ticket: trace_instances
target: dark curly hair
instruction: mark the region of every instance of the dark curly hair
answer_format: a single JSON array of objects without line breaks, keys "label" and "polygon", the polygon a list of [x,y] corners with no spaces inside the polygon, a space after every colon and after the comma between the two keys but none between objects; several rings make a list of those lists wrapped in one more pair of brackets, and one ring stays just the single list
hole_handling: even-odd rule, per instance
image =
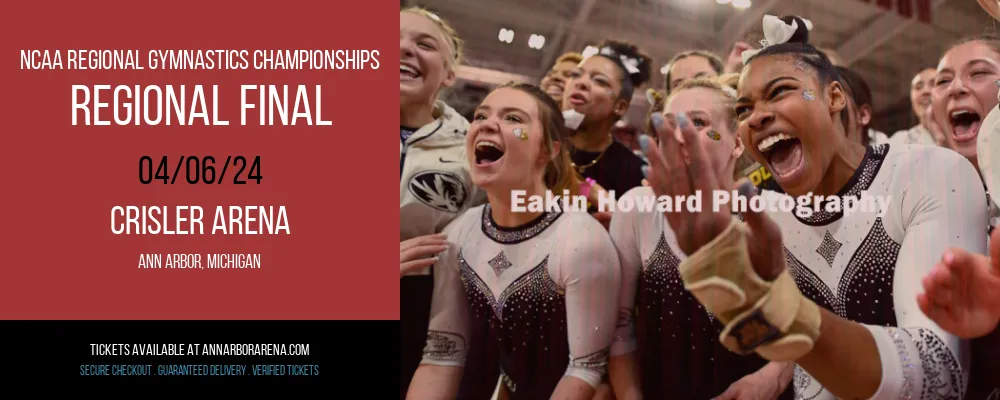
[{"label": "dark curly hair", "polygon": [[630,100],[635,90],[650,80],[651,72],[652,58],[635,45],[628,42],[608,39],[603,41],[598,46],[599,49],[611,48],[617,55],[624,55],[625,57],[635,59],[637,63],[636,67],[639,72],[635,74],[630,74],[620,59],[618,58],[599,53],[598,54],[614,61],[621,69],[623,76],[622,92],[618,95],[620,99]]}]

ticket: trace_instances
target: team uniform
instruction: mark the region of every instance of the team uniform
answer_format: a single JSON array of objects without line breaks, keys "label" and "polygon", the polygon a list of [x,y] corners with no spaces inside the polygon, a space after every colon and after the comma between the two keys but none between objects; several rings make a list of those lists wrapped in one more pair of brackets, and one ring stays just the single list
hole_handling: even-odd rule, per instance
[{"label": "team uniform", "polygon": [[[858,196],[865,191],[869,197],[889,197],[888,207],[855,211],[851,213],[821,211],[808,217],[797,216],[793,213],[773,213],[769,214],[781,228],[789,269],[802,293],[820,306],[846,319],[863,324],[871,333],[877,346],[882,365],[882,380],[874,399],[959,399],[964,395],[969,375],[969,343],[942,330],[922,313],[916,303],[917,294],[922,292],[921,280],[949,247],[958,247],[974,253],[985,254],[987,210],[983,186],[973,166],[957,153],[931,146],[877,145],[868,148],[861,165],[838,196]],[[834,399],[832,395],[802,369],[797,367],[793,383],[798,399]],[[766,200],[773,201],[784,195],[780,190],[762,192]]]},{"label": "team uniform", "polygon": [[[678,247],[675,235],[663,214],[654,209],[649,211],[617,212],[611,222],[610,232],[621,259],[623,288],[620,303],[620,320],[611,355],[616,356],[634,352],[638,361],[643,395],[647,398],[708,399],[722,394],[733,383],[765,366],[769,362],[755,355],[745,356],[737,355],[721,345],[718,338],[724,327],[685,288],[678,271],[679,263],[687,257]],[[631,189],[624,197],[634,199],[655,196],[649,186]],[[791,399],[793,393],[790,385],[780,398]]]},{"label": "team uniform", "polygon": [[915,144],[933,146],[937,145],[929,131],[922,125],[917,125],[907,130],[901,130],[892,135],[889,139],[890,144],[899,146],[904,145]]},{"label": "team uniform", "polygon": [[[434,294],[423,362],[428,364],[465,367],[465,375],[490,376],[492,366],[473,359],[484,352],[482,346],[496,346],[500,355],[500,381],[512,399],[549,398],[564,375],[576,377],[596,388],[604,375],[617,317],[617,301],[621,285],[618,257],[608,234],[596,219],[583,212],[547,212],[524,226],[511,228],[498,227],[492,219],[490,204],[469,210],[445,230],[451,245],[434,267]],[[489,398],[497,381],[494,377],[491,386],[477,388],[477,398]]]}]

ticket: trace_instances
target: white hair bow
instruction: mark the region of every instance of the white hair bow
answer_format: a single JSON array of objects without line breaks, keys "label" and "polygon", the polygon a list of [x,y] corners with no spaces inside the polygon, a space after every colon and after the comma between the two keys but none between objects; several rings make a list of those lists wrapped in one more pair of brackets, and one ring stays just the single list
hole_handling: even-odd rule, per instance
[{"label": "white hair bow", "polygon": [[606,47],[599,49],[589,45],[582,53],[583,58],[585,59],[598,54],[612,58],[617,55],[622,64],[629,74],[636,74],[641,72],[638,68],[639,62],[638,59],[626,57],[624,54],[620,54],[610,47]]},{"label": "white hair bow", "polygon": [[[797,21],[793,19],[792,23],[788,24],[776,16],[770,15],[765,15],[763,19],[763,28],[765,39],[760,41],[762,47],[759,49],[748,49],[741,53],[742,58],[744,65],[754,56],[769,46],[786,43],[794,34],[798,28]],[[813,29],[813,24],[808,20],[802,18],[808,31]]]},{"label": "white hair bow", "polygon": [[625,67],[629,74],[637,74],[641,71],[637,68],[638,64],[638,60],[634,58],[629,58],[624,55],[620,55],[620,59],[622,63]]}]

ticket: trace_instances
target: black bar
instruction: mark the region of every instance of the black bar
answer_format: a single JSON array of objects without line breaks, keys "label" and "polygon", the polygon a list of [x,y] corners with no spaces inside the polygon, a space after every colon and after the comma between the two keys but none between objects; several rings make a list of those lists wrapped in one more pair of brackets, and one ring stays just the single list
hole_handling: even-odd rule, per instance
[{"label": "black bar", "polygon": [[[340,391],[358,389],[364,398],[388,398],[394,395],[395,385],[384,385],[385,381],[394,376],[398,361],[399,321],[0,321],[4,346],[0,371],[5,386],[38,385],[84,385],[117,386],[134,384],[164,386],[217,384],[239,386],[277,385],[295,387],[316,386]],[[212,351],[229,351],[228,355],[206,355],[206,343]],[[138,352],[153,349],[159,355],[143,355]],[[304,353],[305,347],[296,344],[308,345],[308,354],[291,355],[294,352]],[[191,344],[198,344],[199,351],[192,355]],[[95,350],[116,352],[103,355]],[[374,379],[378,384],[363,383]],[[182,343],[185,354],[179,355]],[[91,346],[98,344],[115,346]]]}]

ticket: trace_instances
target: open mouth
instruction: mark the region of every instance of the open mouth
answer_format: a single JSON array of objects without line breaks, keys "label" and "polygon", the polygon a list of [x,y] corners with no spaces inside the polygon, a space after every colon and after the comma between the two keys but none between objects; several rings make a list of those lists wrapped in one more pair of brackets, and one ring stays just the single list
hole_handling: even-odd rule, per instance
[{"label": "open mouth", "polygon": [[570,95],[568,99],[571,104],[576,105],[582,105],[587,103],[587,98],[583,95],[579,93],[575,93],[571,95]]},{"label": "open mouth", "polygon": [[770,165],[773,173],[780,177],[789,175],[798,170],[803,161],[803,150],[801,141],[795,137],[782,133],[778,133],[764,139],[757,144],[758,149]]},{"label": "open mouth", "polygon": [[557,84],[551,84],[546,86],[544,89],[546,93],[552,96],[562,96],[563,92],[563,87]]},{"label": "open mouth", "polygon": [[480,139],[475,145],[475,162],[477,166],[484,166],[492,164],[498,161],[503,157],[505,152],[498,144]]},{"label": "open mouth", "polygon": [[413,80],[419,78],[421,75],[419,71],[414,67],[404,64],[400,64],[400,80]]},{"label": "open mouth", "polygon": [[977,112],[966,109],[952,111],[949,115],[954,139],[958,142],[962,142],[975,139],[981,124],[981,117]]},{"label": "open mouth", "polygon": [[918,99],[918,104],[922,107],[927,107],[931,105],[931,100],[929,96],[923,96]]}]

